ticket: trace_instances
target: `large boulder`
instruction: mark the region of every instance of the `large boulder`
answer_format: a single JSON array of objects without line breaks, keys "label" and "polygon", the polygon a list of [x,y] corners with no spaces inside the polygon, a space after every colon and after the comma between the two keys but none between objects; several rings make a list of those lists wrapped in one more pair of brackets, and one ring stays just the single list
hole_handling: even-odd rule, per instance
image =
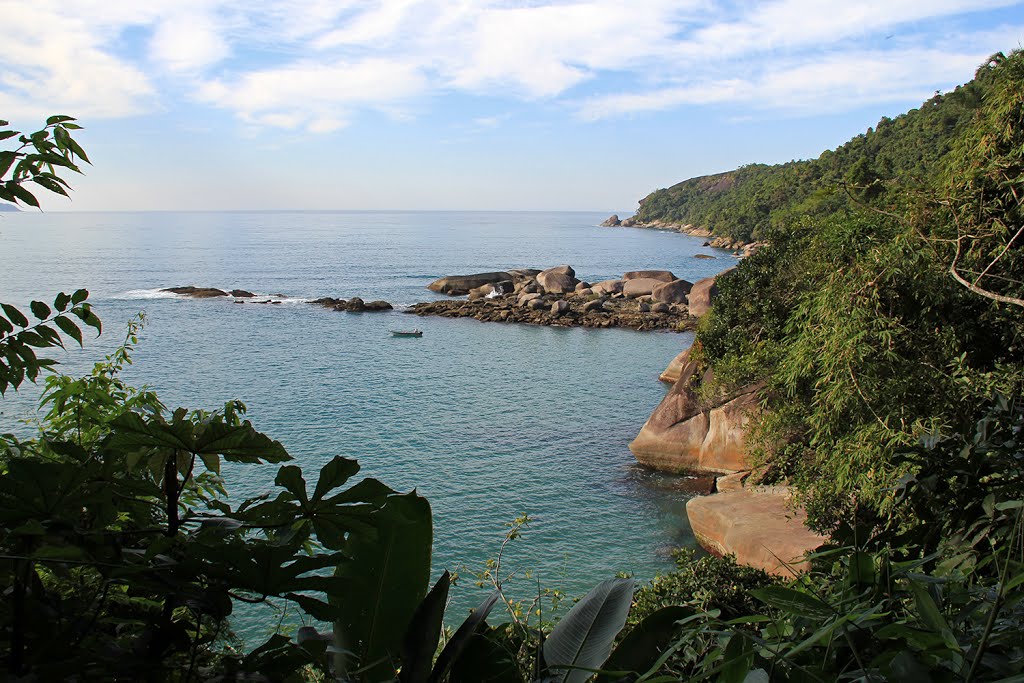
[{"label": "large boulder", "polygon": [[467,275],[456,275],[443,277],[429,284],[427,288],[432,291],[453,296],[458,296],[468,294],[470,290],[486,285],[512,279],[512,275],[507,272],[490,272]]},{"label": "large boulder", "polygon": [[688,295],[689,314],[697,318],[707,313],[718,293],[715,277],[711,277],[700,280],[693,284]]},{"label": "large boulder", "polygon": [[602,294],[618,294],[623,292],[624,280],[619,279],[617,280],[605,280],[594,284],[590,287],[593,293]]},{"label": "large boulder", "polygon": [[580,281],[575,277],[575,273],[571,266],[563,265],[541,271],[536,277],[538,283],[547,293],[560,294],[564,294],[573,292],[576,286]]},{"label": "large boulder", "polygon": [[662,284],[661,280],[650,278],[640,278],[638,279],[627,279],[623,284],[623,293],[626,297],[633,298],[651,295],[654,288]]},{"label": "large boulder", "polygon": [[632,271],[624,273],[622,280],[652,279],[664,282],[671,282],[677,279],[675,275],[669,271],[661,270],[644,270],[642,271]]},{"label": "large boulder", "polygon": [[570,304],[564,300],[556,300],[551,304],[550,313],[556,317],[567,314],[571,309]]},{"label": "large boulder", "polygon": [[758,568],[775,575],[790,578],[811,568],[804,556],[827,541],[825,537],[816,534],[806,528],[806,514],[802,509],[792,510],[787,492],[741,489],[708,496],[693,497],[687,502],[686,509],[690,525],[696,539],[708,551],[718,556],[735,555],[739,564]]},{"label": "large boulder", "polygon": [[697,363],[689,359],[681,369],[679,378],[644,425],[636,438],[628,445],[640,464],[663,471],[674,472],[697,471],[727,473],[749,469],[750,465],[745,449],[745,428],[751,415],[758,407],[763,384],[752,384],[705,404],[695,392],[700,383],[710,379],[710,372],[703,378],[697,377]]},{"label": "large boulder", "polygon": [[678,279],[671,282],[659,284],[653,287],[651,293],[655,300],[669,304],[687,304],[687,296],[693,287],[692,283],[684,280]]},{"label": "large boulder", "polygon": [[621,220],[617,214],[613,214],[599,225],[602,227],[616,227],[621,225]]}]

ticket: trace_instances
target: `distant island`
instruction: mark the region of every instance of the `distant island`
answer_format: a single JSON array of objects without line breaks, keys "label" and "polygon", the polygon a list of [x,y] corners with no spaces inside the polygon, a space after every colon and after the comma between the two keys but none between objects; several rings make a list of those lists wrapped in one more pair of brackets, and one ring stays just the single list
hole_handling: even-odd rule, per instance
[{"label": "distant island", "polygon": [[15,205],[3,202],[0,202],[0,213],[11,212],[20,212],[20,209]]}]

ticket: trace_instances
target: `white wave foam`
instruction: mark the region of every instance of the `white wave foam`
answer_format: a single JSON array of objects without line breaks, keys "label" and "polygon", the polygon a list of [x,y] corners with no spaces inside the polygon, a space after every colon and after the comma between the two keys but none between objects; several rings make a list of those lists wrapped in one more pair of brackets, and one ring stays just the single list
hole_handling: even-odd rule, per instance
[{"label": "white wave foam", "polygon": [[130,290],[126,292],[112,296],[111,298],[117,300],[140,300],[151,299],[184,298],[183,296],[157,288],[153,289],[142,289]]}]

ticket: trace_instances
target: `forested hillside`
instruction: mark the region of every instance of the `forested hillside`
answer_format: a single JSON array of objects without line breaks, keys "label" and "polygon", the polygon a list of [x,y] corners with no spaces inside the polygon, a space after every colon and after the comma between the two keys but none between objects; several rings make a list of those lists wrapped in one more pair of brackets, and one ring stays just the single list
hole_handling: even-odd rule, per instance
[{"label": "forested hillside", "polygon": [[641,200],[637,216],[641,222],[663,221],[693,225],[711,230],[713,234],[745,242],[769,237],[772,228],[779,228],[799,216],[825,217],[848,209],[853,201],[884,203],[887,189],[897,179],[902,187],[931,187],[936,168],[972,120],[981,102],[983,88],[973,81],[946,94],[937,94],[919,107],[893,119],[883,117],[878,124],[835,150],[824,151],[817,159],[790,162],[778,165],[751,164],[726,173],[693,178],[654,192]]}]

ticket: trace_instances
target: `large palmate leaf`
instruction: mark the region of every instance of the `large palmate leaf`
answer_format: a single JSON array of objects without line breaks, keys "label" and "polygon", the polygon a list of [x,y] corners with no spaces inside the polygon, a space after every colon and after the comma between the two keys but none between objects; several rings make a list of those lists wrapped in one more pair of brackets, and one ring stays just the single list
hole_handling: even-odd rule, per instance
[{"label": "large palmate leaf", "polygon": [[635,583],[633,579],[610,579],[599,584],[575,605],[561,620],[544,643],[543,652],[544,659],[555,680],[561,683],[581,683],[591,676],[593,670],[600,668],[611,652],[613,641],[625,624],[631,603]]},{"label": "large palmate leaf", "polygon": [[338,607],[340,615],[335,624],[335,640],[339,652],[335,659],[336,672],[350,672],[356,667],[362,669],[364,678],[369,681],[388,680],[394,677],[400,658],[404,634],[429,585],[432,538],[432,515],[427,499],[413,493],[392,496],[371,516],[376,534],[351,532],[343,548],[345,558],[336,568],[335,577],[339,579],[339,590],[329,593],[330,602]]},{"label": "large palmate leaf", "polygon": [[123,448],[144,448],[171,449],[203,456],[221,456],[230,461],[251,463],[284,461],[292,459],[280,443],[259,432],[247,421],[237,424],[228,424],[221,415],[200,421],[189,416],[182,408],[173,413],[171,421],[156,417],[147,417],[131,412],[118,416],[112,423],[115,431],[112,443]]}]

